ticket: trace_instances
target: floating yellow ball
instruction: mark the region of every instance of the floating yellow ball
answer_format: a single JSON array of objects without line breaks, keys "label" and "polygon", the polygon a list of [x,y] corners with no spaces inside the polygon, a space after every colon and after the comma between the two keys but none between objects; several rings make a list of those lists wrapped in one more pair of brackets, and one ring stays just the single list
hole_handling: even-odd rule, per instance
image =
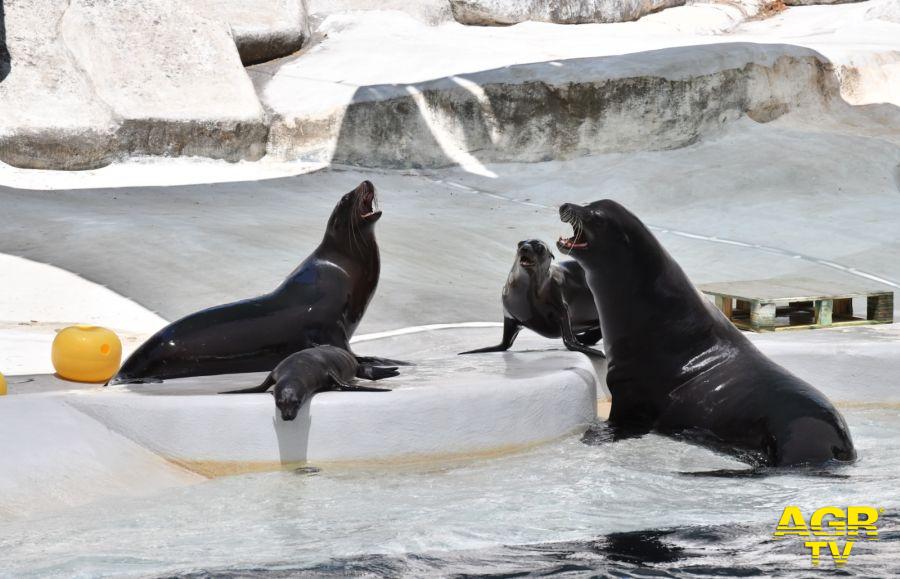
[{"label": "floating yellow ball", "polygon": [[114,332],[102,327],[82,325],[66,327],[58,333],[53,342],[52,349],[52,363],[58,375],[65,379],[83,382],[105,382],[114,376],[120,366],[122,351],[121,342]]},{"label": "floating yellow ball", "polygon": [[3,396],[7,394],[7,383],[2,373],[0,373],[0,396]]}]

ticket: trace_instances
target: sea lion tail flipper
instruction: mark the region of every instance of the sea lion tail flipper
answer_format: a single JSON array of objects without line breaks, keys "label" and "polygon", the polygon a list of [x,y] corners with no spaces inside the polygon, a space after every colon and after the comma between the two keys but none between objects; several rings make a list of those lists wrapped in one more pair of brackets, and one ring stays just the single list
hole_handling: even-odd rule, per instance
[{"label": "sea lion tail flipper", "polygon": [[503,335],[501,343],[495,346],[491,346],[463,352],[458,355],[507,351],[512,345],[521,329],[521,325],[515,320],[505,316],[504,321]]},{"label": "sea lion tail flipper", "polygon": [[230,391],[220,392],[220,394],[256,393],[265,393],[271,386],[275,384],[275,380],[271,372],[270,372],[264,381],[260,385],[248,388]]},{"label": "sea lion tail flipper", "polygon": [[500,352],[508,350],[508,347],[503,344],[498,344],[500,345],[486,347],[468,351],[461,352],[457,355],[463,355],[481,353]]},{"label": "sea lion tail flipper", "polygon": [[349,382],[342,379],[333,373],[331,373],[330,377],[334,385],[334,389],[340,391],[350,391],[373,392],[388,392],[392,390],[388,389],[360,386]]},{"label": "sea lion tail flipper", "polygon": [[356,377],[369,380],[374,381],[399,375],[398,367],[387,367],[364,365],[359,365],[356,372]]},{"label": "sea lion tail flipper", "polygon": [[359,365],[390,367],[393,366],[414,366],[414,364],[409,362],[385,358],[365,356],[355,356]]}]

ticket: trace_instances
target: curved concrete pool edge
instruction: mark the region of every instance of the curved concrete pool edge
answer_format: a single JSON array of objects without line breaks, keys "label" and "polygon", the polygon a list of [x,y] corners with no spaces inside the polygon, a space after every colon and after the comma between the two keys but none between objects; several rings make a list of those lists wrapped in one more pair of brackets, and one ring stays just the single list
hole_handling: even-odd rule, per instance
[{"label": "curved concrete pool edge", "polygon": [[[415,374],[399,384],[383,384],[395,388],[391,393],[322,392],[302,408],[296,421],[284,422],[278,418],[271,396],[254,394],[220,396],[213,394],[167,395],[160,390],[146,394],[124,388],[78,392],[66,397],[67,404],[162,457],[208,475],[243,471],[242,462],[251,470],[261,470],[265,464],[277,469],[283,465],[430,460],[472,455],[489,455],[534,445],[584,430],[596,418],[597,376],[590,363],[577,355],[555,352],[550,355],[556,364],[563,357],[570,367],[553,371],[541,365],[547,354],[533,353],[528,358],[538,358],[536,370],[532,376],[512,378],[482,372],[471,381],[451,371],[446,376],[422,378],[424,385],[408,385],[418,379]],[[230,389],[230,385],[206,380],[203,387],[215,390]],[[530,363],[520,359],[513,363],[525,367]]]},{"label": "curved concrete pool edge", "polygon": [[[581,433],[597,418],[600,365],[596,368],[586,356],[565,351],[532,349],[489,356],[459,356],[427,352],[401,376],[379,384],[394,389],[389,393],[326,392],[316,395],[293,423],[279,420],[271,395],[220,396],[215,393],[258,381],[260,374],[178,380],[164,384],[38,392],[8,397],[0,406],[0,515],[18,517],[85,504],[106,496],[132,496],[150,494],[220,476],[289,469],[307,464],[330,468],[399,468],[411,464],[494,458]],[[466,329],[436,332],[448,338]],[[522,344],[546,344],[528,337]],[[376,339],[371,344],[392,340]]]}]

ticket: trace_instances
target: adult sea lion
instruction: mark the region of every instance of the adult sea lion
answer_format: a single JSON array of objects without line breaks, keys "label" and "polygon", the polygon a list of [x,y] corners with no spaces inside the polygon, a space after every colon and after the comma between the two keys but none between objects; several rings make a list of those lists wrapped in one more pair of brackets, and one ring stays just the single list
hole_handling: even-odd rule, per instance
[{"label": "adult sea lion", "polygon": [[374,380],[397,375],[396,367],[382,367],[360,364],[355,357],[344,349],[326,345],[306,349],[292,354],[279,363],[275,368],[259,386],[245,389],[226,392],[226,394],[249,393],[262,393],[274,386],[275,403],[284,421],[291,421],[295,419],[299,410],[315,393],[330,390],[377,392],[385,392],[390,390],[360,386],[352,383],[354,376]]},{"label": "adult sea lion", "polygon": [[565,346],[570,350],[603,357],[603,352],[589,347],[602,339],[599,318],[593,297],[587,285],[582,267],[576,261],[566,261],[554,266],[552,262],[554,257],[548,246],[540,240],[532,239],[519,242],[515,261],[502,292],[502,300],[504,311],[504,324],[502,341],[499,345],[463,352],[464,354],[505,351],[511,347],[521,328],[525,327],[545,337],[552,338],[562,337]]},{"label": "adult sea lion", "polygon": [[[269,294],[207,309],[187,316],[165,327],[149,339],[131,355],[113,379],[113,383],[152,381],[190,376],[269,371],[290,354],[317,345],[332,345],[350,351],[349,341],[361,320],[377,286],[380,270],[379,250],[374,235],[374,226],[383,213],[377,209],[376,191],[371,182],[365,181],[340,199],[329,218],[322,242],[309,257],[298,266],[279,287]],[[361,357],[362,362],[376,363],[382,360]],[[385,361],[384,365],[397,365],[403,362]]]},{"label": "adult sea lion", "polygon": [[788,466],[855,461],[856,454],[845,420],[821,392],[767,358],[691,284],[684,272],[637,217],[613,200],[604,200],[585,205],[563,204],[559,211],[561,220],[573,226],[574,236],[558,240],[558,249],[574,257],[584,268],[599,311],[608,363],[607,383],[612,395],[611,425],[638,432],[653,430],[668,435],[679,435],[730,453],[757,466]]}]

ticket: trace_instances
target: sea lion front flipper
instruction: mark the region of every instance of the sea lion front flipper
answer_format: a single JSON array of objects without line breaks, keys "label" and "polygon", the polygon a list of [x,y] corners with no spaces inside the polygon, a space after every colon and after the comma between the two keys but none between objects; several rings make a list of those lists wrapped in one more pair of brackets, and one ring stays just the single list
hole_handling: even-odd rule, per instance
[{"label": "sea lion front flipper", "polygon": [[414,366],[415,364],[409,362],[377,357],[365,356],[356,356],[354,355],[359,365],[388,367],[395,366]]},{"label": "sea lion front flipper", "polygon": [[220,394],[256,393],[264,393],[276,382],[271,371],[260,385],[248,388],[230,391],[220,392]]},{"label": "sea lion front flipper", "polygon": [[577,341],[584,345],[592,346],[598,343],[602,338],[602,331],[600,327],[598,327],[588,330],[576,335]]},{"label": "sea lion front flipper", "polygon": [[562,336],[564,344],[568,350],[581,352],[585,354],[602,358],[606,358],[605,353],[601,351],[585,345],[579,342],[575,336],[571,326],[568,307],[564,304],[564,310],[560,322]]},{"label": "sea lion front flipper", "polygon": [[360,364],[357,368],[356,377],[369,380],[374,381],[399,375],[398,367],[391,367],[373,366],[366,364]]},{"label": "sea lion front flipper", "polygon": [[343,380],[334,373],[330,373],[329,376],[333,383],[335,390],[342,391],[353,391],[376,392],[388,392],[392,390],[388,389],[378,388],[360,386]]},{"label": "sea lion front flipper", "polygon": [[506,351],[511,347],[517,336],[521,328],[519,322],[512,318],[506,317],[504,319],[503,335],[501,343],[497,345],[463,352],[458,355]]}]

